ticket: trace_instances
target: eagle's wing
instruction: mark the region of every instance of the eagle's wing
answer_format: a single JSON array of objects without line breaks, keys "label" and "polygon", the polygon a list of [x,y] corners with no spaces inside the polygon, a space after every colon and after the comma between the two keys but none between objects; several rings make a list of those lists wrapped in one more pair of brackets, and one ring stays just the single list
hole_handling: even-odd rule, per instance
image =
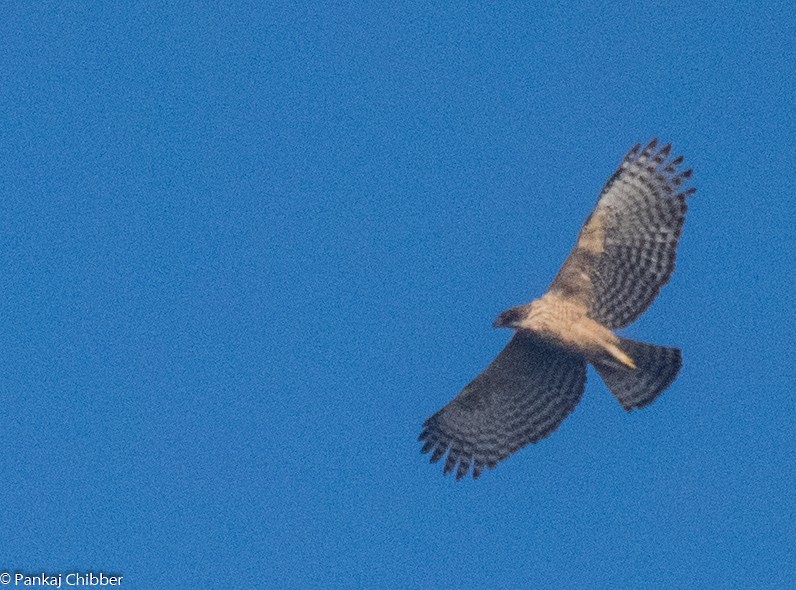
[{"label": "eagle's wing", "polygon": [[686,198],[695,192],[694,188],[683,189],[681,185],[691,176],[691,169],[677,170],[683,160],[682,155],[667,161],[671,148],[669,144],[657,150],[657,140],[653,139],[646,147],[633,146],[604,187],[594,209],[585,222],[576,244],[552,283],[549,290],[579,301],[585,305],[591,318],[612,329],[624,327],[637,318],[652,302],[661,288],[669,279],[674,269],[675,253],[686,213]]},{"label": "eagle's wing", "polygon": [[457,479],[462,478],[473,465],[473,477],[478,477],[484,466],[492,467],[528,443],[535,442],[553,432],[580,400],[585,386],[586,364],[582,357],[568,354],[565,350],[547,346],[530,335],[518,332],[487,368],[471,382],[449,403],[425,421],[419,440],[424,441],[422,452],[432,451],[431,461],[436,462],[448,451],[444,469],[445,474],[455,469]]}]

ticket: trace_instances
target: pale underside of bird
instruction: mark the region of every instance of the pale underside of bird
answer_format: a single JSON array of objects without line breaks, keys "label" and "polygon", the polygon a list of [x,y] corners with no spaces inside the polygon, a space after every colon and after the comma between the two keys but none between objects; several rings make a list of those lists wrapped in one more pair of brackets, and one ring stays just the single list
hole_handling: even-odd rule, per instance
[{"label": "pale underside of bird", "polygon": [[485,466],[491,468],[522,447],[550,435],[579,402],[585,387],[587,362],[592,364],[621,405],[628,411],[650,404],[675,378],[681,366],[680,349],[638,342],[617,335],[614,331],[631,323],[647,309],[674,271],[675,255],[685,216],[687,199],[696,189],[682,186],[692,175],[691,169],[679,170],[684,157],[670,158],[671,144],[659,148],[656,138],[644,147],[634,145],[601,191],[596,206],[584,223],[576,243],[545,294],[537,300],[502,311],[493,326],[512,328],[517,332],[492,363],[445,406],[426,420],[420,437],[423,453],[430,452],[433,463],[445,456],[444,473],[455,471],[458,480],[471,471],[477,479]]}]

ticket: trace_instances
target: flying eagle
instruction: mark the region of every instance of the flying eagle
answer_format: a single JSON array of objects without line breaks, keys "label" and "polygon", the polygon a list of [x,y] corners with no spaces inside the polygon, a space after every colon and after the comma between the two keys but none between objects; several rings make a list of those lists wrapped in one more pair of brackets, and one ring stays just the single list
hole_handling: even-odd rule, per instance
[{"label": "flying eagle", "polygon": [[592,363],[619,403],[628,411],[650,404],[675,378],[681,366],[680,349],[633,341],[613,332],[628,325],[646,310],[673,273],[676,249],[687,209],[686,201],[696,190],[682,186],[691,176],[692,169],[679,170],[683,157],[670,158],[670,143],[659,149],[655,138],[642,149],[638,144],[630,150],[602,190],[596,205],[582,227],[577,242],[545,294],[534,301],[508,309],[499,315],[493,325],[517,330],[508,344],[484,371],[468,384],[454,399],[426,420],[419,440],[423,441],[422,453],[431,452],[431,463],[445,456],[444,473],[455,471],[458,480],[471,470],[477,479],[485,466],[491,468],[523,446],[536,442],[552,433],[579,402],[585,387],[587,363]]}]

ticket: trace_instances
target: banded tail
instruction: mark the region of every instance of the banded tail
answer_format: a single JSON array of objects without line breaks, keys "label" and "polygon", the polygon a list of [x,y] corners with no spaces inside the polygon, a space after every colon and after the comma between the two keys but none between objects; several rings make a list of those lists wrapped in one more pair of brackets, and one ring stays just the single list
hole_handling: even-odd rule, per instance
[{"label": "banded tail", "polygon": [[679,349],[640,342],[620,337],[620,347],[634,362],[636,369],[631,369],[616,363],[595,363],[595,368],[607,386],[623,407],[628,411],[646,406],[656,399],[660,393],[674,381],[681,367],[681,353]]}]

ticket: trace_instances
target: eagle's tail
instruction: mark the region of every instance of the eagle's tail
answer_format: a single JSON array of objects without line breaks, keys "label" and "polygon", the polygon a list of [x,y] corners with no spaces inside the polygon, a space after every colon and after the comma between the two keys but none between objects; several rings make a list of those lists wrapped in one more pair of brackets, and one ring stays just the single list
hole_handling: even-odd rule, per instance
[{"label": "eagle's tail", "polygon": [[615,362],[595,363],[595,368],[613,394],[627,411],[648,405],[665,389],[673,382],[681,367],[681,354],[680,349],[644,343],[620,337],[620,347],[633,361],[637,368],[631,369]]}]

